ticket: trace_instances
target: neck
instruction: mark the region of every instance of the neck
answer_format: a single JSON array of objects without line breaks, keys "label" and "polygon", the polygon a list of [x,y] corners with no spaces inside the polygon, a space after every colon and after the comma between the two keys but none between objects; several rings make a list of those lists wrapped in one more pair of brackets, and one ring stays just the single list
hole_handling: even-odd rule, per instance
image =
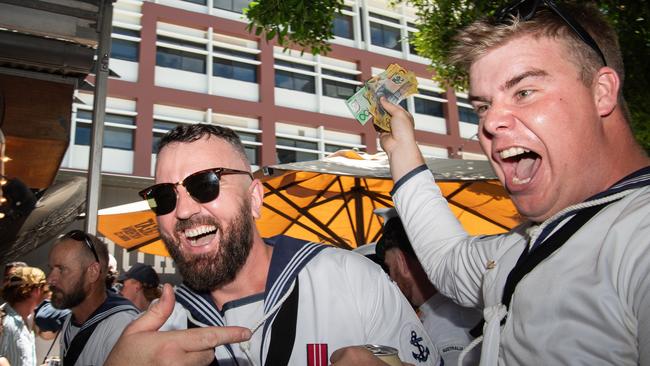
[{"label": "neck", "polygon": [[417,281],[414,285],[414,289],[412,295],[412,303],[415,307],[419,307],[432,297],[437,292],[434,286],[429,282],[424,283],[424,281]]},{"label": "neck", "polygon": [[101,287],[94,287],[82,303],[71,309],[72,311],[74,321],[79,324],[83,324],[90,316],[94,312],[104,303],[107,297],[104,282],[100,283]]},{"label": "neck", "polygon": [[150,303],[142,293],[141,291],[133,302],[136,307],[141,311],[145,311],[149,308]]},{"label": "neck", "polygon": [[222,309],[223,305],[228,302],[256,294],[264,292],[270,264],[273,248],[265,243],[259,235],[259,233],[255,230],[253,242],[250,252],[246,261],[235,277],[233,281],[212,291],[211,295],[218,309]]},{"label": "neck", "polygon": [[427,274],[419,263],[416,258],[409,258],[411,261],[412,275],[412,280],[411,302],[415,307],[419,307],[432,297],[437,291],[428,278]]},{"label": "neck", "polygon": [[644,150],[636,141],[631,131],[628,123],[621,117],[620,113],[614,113],[605,119],[604,140],[605,145],[599,150],[606,154],[603,160],[603,167],[599,170],[610,172],[604,176],[610,177],[604,190],[626,176],[640,169],[650,165],[650,159]]},{"label": "neck", "polygon": [[22,317],[25,324],[27,324],[28,319],[31,314],[32,314],[34,309],[37,306],[34,302],[29,299],[28,300],[20,302],[13,304],[11,304],[11,307]]}]

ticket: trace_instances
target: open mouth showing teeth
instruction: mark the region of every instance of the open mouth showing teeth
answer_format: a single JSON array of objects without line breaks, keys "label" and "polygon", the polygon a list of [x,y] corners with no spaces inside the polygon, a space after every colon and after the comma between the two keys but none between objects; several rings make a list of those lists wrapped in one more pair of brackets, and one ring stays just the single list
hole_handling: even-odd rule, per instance
[{"label": "open mouth showing teeth", "polygon": [[501,151],[500,150],[499,155],[504,165],[511,173],[511,178],[510,183],[517,185],[529,183],[539,167],[540,157],[537,153],[521,147],[512,147]]},{"label": "open mouth showing teeth", "polygon": [[184,233],[185,237],[189,240],[190,245],[195,246],[201,246],[210,243],[217,232],[217,228],[212,225],[204,225],[185,230]]}]

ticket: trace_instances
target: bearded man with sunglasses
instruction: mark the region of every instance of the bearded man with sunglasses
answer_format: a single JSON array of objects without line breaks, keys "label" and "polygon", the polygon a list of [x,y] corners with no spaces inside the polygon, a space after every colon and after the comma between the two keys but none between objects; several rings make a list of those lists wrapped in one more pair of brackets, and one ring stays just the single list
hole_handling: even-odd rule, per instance
[{"label": "bearded man with sunglasses", "polygon": [[[125,335],[109,358],[109,365],[168,362],[175,364],[205,364],[216,362],[221,365],[327,365],[330,352],[345,346],[372,343],[396,347],[402,360],[414,365],[437,365],[439,357],[412,308],[379,266],[353,252],[282,236],[262,240],[255,226],[255,219],[260,217],[264,191],[261,182],[252,176],[242,143],[232,130],[214,125],[197,124],[177,127],[161,139],[156,168],[156,184],[140,192],[156,214],[162,238],[184,280],[184,284],[176,288],[173,314],[170,293],[167,288],[160,302],[125,331]],[[219,327],[233,325],[249,328],[253,336],[237,327],[240,337],[216,348],[217,343],[192,344],[186,340],[193,334],[182,329]],[[136,341],[154,350],[145,354],[132,352]],[[177,332],[158,332],[158,337],[146,338],[166,321],[161,330],[173,329]],[[236,345],[243,337],[251,340]]]},{"label": "bearded man with sunglasses", "polygon": [[125,327],[138,316],[139,311],[131,302],[116,294],[107,290],[105,282],[108,271],[108,250],[105,244],[94,236],[79,230],[73,230],[60,237],[54,244],[49,255],[49,268],[48,283],[52,292],[51,303],[56,309],[70,309],[71,313],[65,320],[58,336],[61,347],[61,356],[65,365],[102,365]]}]

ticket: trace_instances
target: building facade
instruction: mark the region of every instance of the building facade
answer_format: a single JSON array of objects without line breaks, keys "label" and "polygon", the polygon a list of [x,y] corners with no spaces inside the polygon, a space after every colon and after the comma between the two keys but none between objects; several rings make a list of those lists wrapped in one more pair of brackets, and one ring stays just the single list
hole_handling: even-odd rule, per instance
[{"label": "building facade", "polygon": [[[156,143],[164,133],[179,124],[210,123],[232,127],[244,142],[249,159],[255,168],[280,163],[318,159],[340,149],[354,149],[374,153],[380,150],[376,132],[370,124],[363,126],[355,121],[343,102],[366,80],[382,71],[391,63],[397,63],[416,74],[419,82],[419,92],[402,103],[414,115],[417,139],[424,154],[446,158],[485,159],[476,140],[477,120],[465,95],[441,88],[432,81],[429,60],[419,56],[407,40],[417,31],[415,10],[405,5],[390,8],[388,1],[366,0],[346,0],[343,14],[336,16],[333,26],[336,37],[332,42],[332,50],[325,56],[316,56],[296,50],[286,50],[246,30],[247,22],[241,11],[248,5],[248,0],[118,0],[114,5],[110,69],[117,75],[109,78],[102,163],[102,192],[100,208],[138,200],[136,192],[151,183],[156,159]],[[79,89],[73,106],[70,145],[62,163],[60,177],[85,174],[88,164],[92,117],[93,93]],[[156,259],[154,263],[162,273],[165,260]],[[125,255],[122,267],[128,269],[128,258],[136,254]]]}]

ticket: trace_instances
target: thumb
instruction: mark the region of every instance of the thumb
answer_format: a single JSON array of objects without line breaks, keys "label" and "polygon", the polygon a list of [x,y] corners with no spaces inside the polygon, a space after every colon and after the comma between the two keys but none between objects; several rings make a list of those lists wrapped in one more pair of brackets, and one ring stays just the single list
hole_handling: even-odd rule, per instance
[{"label": "thumb", "polygon": [[396,105],[388,101],[388,99],[382,96],[380,99],[380,102],[382,106],[389,114],[393,115],[395,111],[397,111],[402,108],[401,107],[401,106]]},{"label": "thumb", "polygon": [[175,303],[175,298],[172,286],[169,284],[165,284],[163,288],[162,294],[159,300],[151,305],[148,310],[143,313],[139,318],[134,321],[124,330],[123,335],[131,334],[146,331],[157,331],[166,321],[172,313]]}]

